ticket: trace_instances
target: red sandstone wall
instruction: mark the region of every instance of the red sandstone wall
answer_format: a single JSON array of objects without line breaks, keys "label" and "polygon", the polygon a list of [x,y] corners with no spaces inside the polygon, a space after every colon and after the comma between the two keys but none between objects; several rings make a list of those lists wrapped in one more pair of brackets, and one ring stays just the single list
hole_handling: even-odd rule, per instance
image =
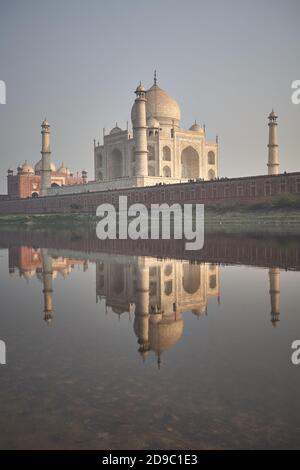
[{"label": "red sandstone wall", "polygon": [[[32,197],[32,193],[36,191],[39,195],[40,190],[41,178],[40,174],[27,174],[22,174],[20,175],[11,175],[7,177],[8,195],[13,198],[16,197],[25,198]],[[83,182],[82,177],[72,177],[63,175],[55,172],[51,174],[53,178],[58,177],[62,180],[63,183],[68,185],[77,184],[82,184]]]},{"label": "red sandstone wall", "polygon": [[105,203],[118,204],[118,195],[127,195],[129,204],[136,202],[143,203],[148,206],[153,203],[203,203],[209,206],[233,206],[237,204],[242,204],[269,201],[274,195],[285,193],[300,196],[300,172],[270,176],[260,176],[226,179],[221,180],[158,186],[152,187],[136,188],[77,194],[42,197],[34,199],[29,199],[5,201],[0,201],[0,214],[17,213],[57,213],[86,212],[95,213],[98,205]]}]

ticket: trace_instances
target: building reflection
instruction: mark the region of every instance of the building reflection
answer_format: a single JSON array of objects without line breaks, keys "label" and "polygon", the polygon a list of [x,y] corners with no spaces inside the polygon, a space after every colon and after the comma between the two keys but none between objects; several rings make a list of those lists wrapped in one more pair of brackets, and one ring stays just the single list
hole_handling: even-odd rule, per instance
[{"label": "building reflection", "polygon": [[17,270],[19,276],[23,278],[28,282],[31,278],[35,277],[42,283],[43,287],[42,291],[44,299],[44,319],[48,325],[53,317],[53,281],[59,273],[64,278],[66,277],[74,270],[75,266],[82,266],[84,272],[88,267],[88,263],[86,260],[65,258],[66,257],[52,257],[49,253],[48,249],[23,246],[19,247],[9,247],[9,271],[11,275],[15,274]]},{"label": "building reflection", "polygon": [[[198,318],[208,313],[209,298],[215,298],[220,304],[220,273],[218,264],[194,262],[186,260],[165,259],[137,256],[119,256],[115,259],[104,253],[78,253],[78,257],[64,257],[49,249],[20,246],[9,248],[9,270],[12,275],[16,273],[28,281],[34,277],[41,281],[44,304],[44,319],[48,325],[53,317],[53,281],[59,274],[65,278],[77,267],[87,271],[89,263],[95,263],[96,271],[96,301],[104,301],[107,314],[128,315],[130,319],[134,317],[133,325],[138,344],[137,349],[144,360],[151,350],[156,354],[159,367],[162,354],[176,344],[183,334],[183,314],[190,311]],[[270,268],[268,272],[269,276],[269,290],[271,309],[270,317],[274,327],[278,324],[280,313],[280,268]]]},{"label": "building reflection", "polygon": [[97,300],[104,298],[106,303],[106,308],[119,315],[127,312],[131,315],[134,305],[134,329],[137,339],[139,352],[144,359],[151,350],[157,354],[159,364],[161,354],[172,347],[181,338],[183,331],[183,313],[190,311],[199,318],[207,312],[208,298],[213,297],[220,299],[220,290],[219,267],[212,264],[192,264],[187,261],[169,260],[158,260],[154,258],[135,257],[128,263],[106,263],[99,260],[96,264],[96,278]]}]

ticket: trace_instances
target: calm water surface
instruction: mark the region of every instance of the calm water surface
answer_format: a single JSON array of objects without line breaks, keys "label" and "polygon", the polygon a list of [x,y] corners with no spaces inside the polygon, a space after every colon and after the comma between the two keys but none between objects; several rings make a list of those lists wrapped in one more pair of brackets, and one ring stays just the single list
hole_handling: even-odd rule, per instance
[{"label": "calm water surface", "polygon": [[12,236],[0,236],[0,290],[1,296],[0,339],[6,342],[8,364],[0,366],[0,447],[12,449],[74,448],[127,449],[300,448],[300,367],[291,363],[291,342],[300,338],[300,274],[298,270],[299,255],[297,243],[280,242],[239,239],[238,244],[233,241],[220,252],[225,240],[213,240],[207,260],[163,259],[138,253],[134,256],[128,249],[118,252],[92,251],[72,233],[65,235],[66,244],[49,236],[46,243],[19,234],[15,242]]}]

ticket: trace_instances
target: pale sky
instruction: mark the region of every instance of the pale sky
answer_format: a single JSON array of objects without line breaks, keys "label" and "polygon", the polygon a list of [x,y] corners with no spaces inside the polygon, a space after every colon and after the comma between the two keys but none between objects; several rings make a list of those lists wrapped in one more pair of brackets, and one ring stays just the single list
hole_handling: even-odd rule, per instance
[{"label": "pale sky", "polygon": [[157,69],[159,85],[176,98],[181,106],[182,127],[189,127],[196,118],[200,124],[206,123],[207,138],[214,139],[218,133],[220,141],[220,176],[235,176],[266,173],[268,128],[267,117],[273,106],[279,117],[280,171],[299,171],[300,105],[293,105],[291,99],[291,82],[300,78],[300,0],[205,0],[154,0],[150,1],[136,0],[0,0],[0,79],[7,83],[7,103],[0,106],[0,193],[6,192],[6,176],[8,167],[15,167],[26,160],[33,165],[40,159],[41,138],[40,125],[45,115],[51,124],[52,136],[52,158],[55,164],[65,163],[75,172],[84,168],[88,170],[89,179],[93,179],[93,138],[101,140],[103,126],[109,131],[116,123],[125,129],[134,99],[133,91],[140,80],[149,88],[153,82],[153,70]]}]

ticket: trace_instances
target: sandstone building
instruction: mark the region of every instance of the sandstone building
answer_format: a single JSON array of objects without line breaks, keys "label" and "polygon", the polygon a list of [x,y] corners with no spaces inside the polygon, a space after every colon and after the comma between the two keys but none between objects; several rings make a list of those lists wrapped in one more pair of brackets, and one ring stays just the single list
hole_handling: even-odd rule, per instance
[{"label": "sandstone building", "polygon": [[[57,168],[51,160],[50,141],[50,126],[45,118],[41,126],[42,130],[42,151],[41,149],[42,158],[36,163],[34,167],[27,163],[27,161],[19,165],[15,175],[13,169],[8,169],[7,179],[8,197],[15,199],[18,198],[38,197],[43,195],[47,195],[47,189],[69,185],[78,185],[86,183],[87,179],[87,173],[83,170],[80,176],[73,174],[70,169],[66,167],[63,163]],[[42,188],[44,184],[44,191]]]}]

